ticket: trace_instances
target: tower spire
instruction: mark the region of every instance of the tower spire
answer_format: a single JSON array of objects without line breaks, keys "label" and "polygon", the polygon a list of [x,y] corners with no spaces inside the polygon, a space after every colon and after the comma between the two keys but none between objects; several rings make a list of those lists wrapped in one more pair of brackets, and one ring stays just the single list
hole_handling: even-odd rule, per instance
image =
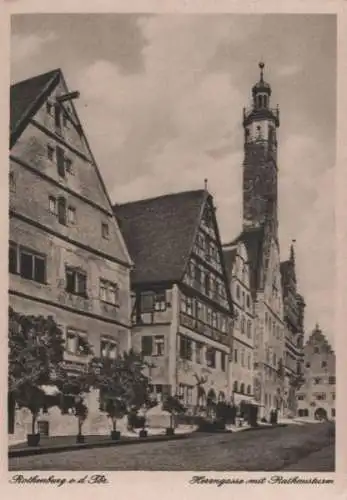
[{"label": "tower spire", "polygon": [[265,64],[262,60],[259,62],[260,74],[260,82],[264,83],[264,70]]},{"label": "tower spire", "polygon": [[295,248],[294,246],[296,242],[295,238],[294,240],[293,238],[292,241],[290,248],[290,261],[293,262],[295,261],[295,250],[294,252]]}]

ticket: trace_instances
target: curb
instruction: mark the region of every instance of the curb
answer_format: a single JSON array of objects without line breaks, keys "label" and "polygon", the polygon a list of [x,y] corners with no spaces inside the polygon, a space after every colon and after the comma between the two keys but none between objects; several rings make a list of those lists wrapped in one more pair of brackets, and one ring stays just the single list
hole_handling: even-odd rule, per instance
[{"label": "curb", "polygon": [[81,443],[41,447],[31,447],[9,450],[8,453],[8,458],[22,457],[34,455],[39,455],[49,453],[56,453],[66,451],[72,451],[76,450],[98,448],[114,446],[122,446],[142,443],[157,442],[177,440],[188,438],[191,434],[180,434],[172,436],[155,436],[140,438],[116,441],[103,441],[88,443]]}]

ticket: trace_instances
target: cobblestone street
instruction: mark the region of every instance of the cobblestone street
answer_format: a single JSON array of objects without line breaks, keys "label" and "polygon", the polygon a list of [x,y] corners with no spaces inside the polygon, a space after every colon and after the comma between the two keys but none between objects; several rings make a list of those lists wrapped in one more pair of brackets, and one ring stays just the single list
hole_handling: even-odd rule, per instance
[{"label": "cobblestone street", "polygon": [[9,459],[9,470],[176,470],[257,471],[293,470],[308,471],[334,471],[334,454],[335,446],[331,424],[309,424],[300,426],[293,425],[274,429],[226,434],[195,434],[187,440],[144,444],[134,444],[126,446],[63,452]]}]

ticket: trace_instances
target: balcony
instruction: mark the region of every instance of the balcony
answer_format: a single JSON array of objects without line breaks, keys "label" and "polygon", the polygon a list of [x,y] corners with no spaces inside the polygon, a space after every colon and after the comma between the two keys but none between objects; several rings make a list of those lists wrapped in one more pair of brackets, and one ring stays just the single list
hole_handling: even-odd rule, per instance
[{"label": "balcony", "polygon": [[202,335],[212,339],[216,341],[225,345],[229,345],[228,335],[214,327],[205,323],[199,319],[193,317],[181,312],[180,315],[180,324],[185,327]]}]

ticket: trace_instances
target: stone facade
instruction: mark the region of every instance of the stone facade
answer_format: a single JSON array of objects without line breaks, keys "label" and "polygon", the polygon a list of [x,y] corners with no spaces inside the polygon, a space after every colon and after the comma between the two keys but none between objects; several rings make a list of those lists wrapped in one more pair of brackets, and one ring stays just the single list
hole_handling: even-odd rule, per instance
[{"label": "stone facade", "polygon": [[245,245],[241,242],[234,245],[223,245],[223,252],[227,267],[235,318],[234,323],[232,345],[229,369],[229,386],[232,393],[232,399],[237,406],[242,401],[254,402],[254,392],[253,381],[254,375],[253,371],[254,359],[253,353],[254,349],[254,308],[253,299],[250,288],[250,277],[249,258]]},{"label": "stone facade", "polygon": [[335,353],[331,348],[318,324],[313,331],[304,347],[304,382],[299,388],[297,392],[297,416],[301,418],[314,419],[327,419],[334,420],[336,416],[336,364]]},{"label": "stone facade", "polygon": [[[51,91],[47,94],[39,87],[35,100],[42,102],[35,113],[31,114],[21,132],[13,142],[10,153],[10,234],[9,257],[9,304],[19,313],[48,316],[52,315],[62,330],[66,339],[65,363],[72,372],[88,361],[80,348],[80,342],[87,339],[96,355],[112,356],[131,347],[130,325],[130,273],[131,261],[122,238],[107,193],[79,122],[75,108],[70,100],[58,105],[56,97],[69,94],[62,74],[58,69],[48,81]],[[74,418],[68,415],[62,416],[58,408],[53,408],[39,419],[48,422],[50,435],[77,432],[77,424]],[[108,427],[106,416],[99,413],[98,394],[93,391],[87,397],[89,405],[89,416],[85,425],[88,432],[94,432],[103,427]],[[16,410],[12,417],[12,439],[19,439],[29,431],[30,425],[26,410]],[[34,86],[35,78],[27,84]],[[23,88],[20,97],[26,93]]]}]

